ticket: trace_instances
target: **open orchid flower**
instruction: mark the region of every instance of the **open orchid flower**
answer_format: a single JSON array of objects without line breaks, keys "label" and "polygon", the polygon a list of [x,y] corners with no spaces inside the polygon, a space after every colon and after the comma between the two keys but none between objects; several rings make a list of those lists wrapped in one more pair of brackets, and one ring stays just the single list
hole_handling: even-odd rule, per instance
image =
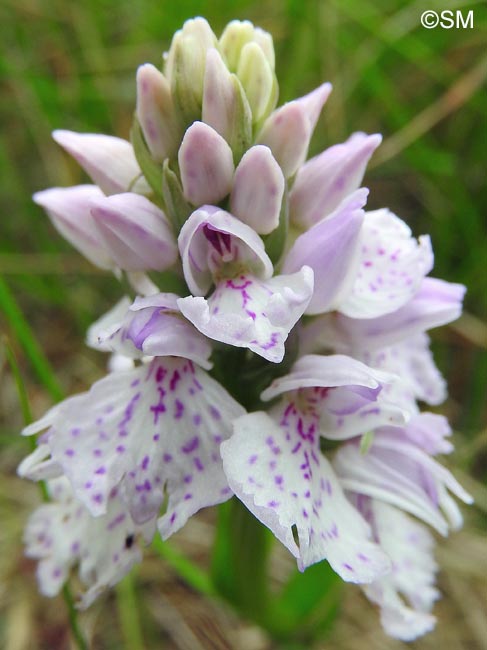
[{"label": "open orchid flower", "polygon": [[[271,399],[283,393],[282,398],[268,413],[247,414],[235,421],[235,434],[221,446],[224,467],[231,489],[298,559],[300,569],[325,558],[346,581],[369,582],[389,568],[385,558],[369,540],[369,530],[365,523],[347,502],[338,484],[331,466],[320,450],[320,437],[347,437],[365,433],[378,422],[402,423],[407,416],[401,409],[381,402],[380,395],[383,384],[395,380],[381,372],[375,372],[360,363],[346,357],[328,357],[308,356],[298,361],[290,374],[275,381],[262,395],[263,399]],[[293,525],[297,527],[299,548],[295,542],[292,532]]]},{"label": "open orchid flower", "polygon": [[392,561],[392,572],[362,587],[366,596],[380,607],[382,626],[387,634],[404,641],[411,641],[433,629],[437,619],[430,613],[434,603],[439,597],[439,593],[434,584],[438,568],[433,556],[434,538],[425,526],[419,523],[400,510],[378,500],[356,495],[354,499],[359,510],[371,525],[374,532],[374,537]]},{"label": "open orchid flower", "polygon": [[92,346],[104,350],[109,350],[128,357],[139,359],[155,356],[179,356],[193,361],[205,369],[210,369],[212,364],[208,361],[211,354],[210,341],[197,331],[181,314],[177,304],[179,295],[162,293],[142,298],[138,297],[131,306],[128,300],[121,301],[117,306],[91,327],[88,333],[88,339]]},{"label": "open orchid flower", "polygon": [[[141,524],[158,515],[166,490],[169,496],[166,512],[159,520],[160,532],[165,538],[183,525],[187,518],[202,507],[221,502],[229,498],[230,492],[221,465],[218,445],[231,434],[231,421],[245,412],[219,384],[191,361],[181,357],[161,357],[128,371],[112,373],[92,386],[89,392],[71,398],[54,407],[45,417],[25,430],[26,435],[47,429],[42,438],[41,450],[37,450],[20,465],[19,474],[34,478],[42,476],[42,468],[49,466],[51,476],[57,466],[67,476],[77,497],[96,516],[106,514],[111,491],[121,484],[124,498],[134,521]],[[150,329],[134,325],[131,334],[139,343],[144,336],[150,339]],[[174,337],[185,333],[175,323]],[[196,333],[195,353],[202,348],[198,343],[200,334]],[[202,350],[204,366],[209,348]],[[178,317],[167,315],[168,324]]]},{"label": "open orchid flower", "polygon": [[[277,363],[284,359],[284,343],[290,331],[307,307],[313,291],[313,273],[306,265],[292,275],[272,277],[273,266],[260,237],[248,226],[230,214],[213,206],[205,206],[192,214],[182,228],[178,241],[186,281],[193,295],[178,300],[178,306],[182,313],[206,336],[237,347],[246,347],[268,360]],[[214,290],[208,298],[204,297],[213,286]]]},{"label": "open orchid flower", "polygon": [[417,243],[406,224],[386,209],[363,213],[362,209],[367,195],[366,190],[358,190],[343,200],[333,213],[319,222],[297,238],[284,260],[283,272],[291,272],[306,262],[313,268],[315,279],[315,291],[306,313],[318,314],[335,309],[350,318],[363,319],[375,318],[395,311],[411,300],[420,287],[424,277],[432,268],[433,258],[429,236],[422,236]]},{"label": "open orchid flower", "polygon": [[[449,492],[466,503],[471,503],[472,499],[453,477],[451,473],[430,456],[425,449],[431,452],[431,441],[440,441],[446,433],[444,418],[430,414],[421,414],[411,419],[404,429],[381,427],[374,431],[372,441],[367,453],[361,453],[358,440],[350,441],[337,452],[334,463],[341,484],[345,489],[379,499],[408,512],[423,520],[443,535],[447,534],[449,528],[457,529],[462,523],[461,512]],[[426,440],[422,443],[418,443],[422,436]]]},{"label": "open orchid flower", "polygon": [[156,523],[155,518],[142,525],[135,525],[117,487],[113,488],[108,498],[106,514],[95,518],[75,496],[67,479],[61,476],[48,482],[48,487],[52,502],[41,505],[32,514],[27,524],[24,537],[27,556],[39,560],[37,572],[41,592],[48,597],[58,595],[73,566],[79,565],[79,574],[81,581],[88,589],[80,596],[78,606],[83,609],[89,606],[105,589],[114,585],[129,572],[133,565],[142,559],[141,542],[149,542],[153,537]]},{"label": "open orchid flower", "polygon": [[342,354],[361,355],[365,350],[374,351],[398,343],[432,328],[452,322],[460,316],[465,289],[463,285],[446,282],[432,277],[425,277],[422,282],[419,289],[405,305],[393,312],[374,318],[351,318],[340,313],[330,313],[317,317],[303,329],[300,336],[302,353],[319,351],[330,349]]}]

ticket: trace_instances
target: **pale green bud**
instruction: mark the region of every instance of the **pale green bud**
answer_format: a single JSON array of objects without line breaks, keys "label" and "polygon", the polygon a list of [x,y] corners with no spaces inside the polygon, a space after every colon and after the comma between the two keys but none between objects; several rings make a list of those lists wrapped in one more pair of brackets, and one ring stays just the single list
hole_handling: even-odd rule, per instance
[{"label": "pale green bud", "polygon": [[170,84],[174,102],[176,107],[181,113],[185,122],[189,123],[200,117],[201,113],[207,49],[217,47],[217,39],[206,20],[202,18],[196,18],[185,22],[183,28],[174,35],[169,52],[166,57],[165,74]]},{"label": "pale green bud", "polygon": [[250,147],[252,138],[252,113],[246,96],[241,83],[235,74],[230,73],[218,51],[214,49],[210,49],[207,54],[202,111],[202,120],[213,128],[227,141],[231,148],[234,156],[234,162],[238,162],[245,151]]},{"label": "pale green bud", "polygon": [[232,20],[226,27],[219,41],[221,50],[226,60],[228,67],[232,72],[236,72],[239,66],[240,59],[243,48],[249,43],[254,42],[261,48],[270,66],[272,71],[274,71],[275,61],[273,42],[270,34],[259,28],[255,28],[253,24],[249,21],[244,21]]},{"label": "pale green bud", "polygon": [[272,69],[261,47],[254,42],[246,44],[242,49],[237,70],[237,75],[241,82],[247,96],[248,101],[252,111],[252,120],[255,125],[262,120],[272,111],[274,102],[276,98],[276,92],[277,83]]}]

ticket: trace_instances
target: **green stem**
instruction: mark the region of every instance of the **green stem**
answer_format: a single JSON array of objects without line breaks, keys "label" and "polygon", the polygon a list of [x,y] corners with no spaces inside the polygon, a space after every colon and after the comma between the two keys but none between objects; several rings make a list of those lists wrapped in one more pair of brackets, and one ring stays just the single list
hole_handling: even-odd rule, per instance
[{"label": "green stem", "polygon": [[133,574],[129,574],[117,585],[117,604],[120,624],[125,647],[131,650],[144,650],[144,644],[137,604]]},{"label": "green stem", "polygon": [[41,382],[55,401],[62,399],[63,392],[54,374],[27,321],[18,306],[11,292],[1,276],[0,277],[0,306],[3,310],[8,320],[17,339],[22,346],[38,377]]},{"label": "green stem", "polygon": [[271,538],[267,530],[238,499],[234,498],[228,503],[220,506],[219,521],[215,546],[212,571],[215,584],[222,596],[236,606],[240,612],[266,628],[269,609],[268,578],[267,565],[270,548]]},{"label": "green stem", "polygon": [[176,550],[169,544],[161,539],[157,534],[151,547],[171,566],[186,583],[196,591],[207,596],[215,596],[216,594],[213,584],[209,576],[197,566]]},{"label": "green stem", "polygon": [[86,641],[79,625],[77,611],[74,605],[74,601],[69,584],[65,583],[63,587],[62,593],[68,613],[68,618],[72,635],[78,649],[79,650],[90,650],[87,641]]}]

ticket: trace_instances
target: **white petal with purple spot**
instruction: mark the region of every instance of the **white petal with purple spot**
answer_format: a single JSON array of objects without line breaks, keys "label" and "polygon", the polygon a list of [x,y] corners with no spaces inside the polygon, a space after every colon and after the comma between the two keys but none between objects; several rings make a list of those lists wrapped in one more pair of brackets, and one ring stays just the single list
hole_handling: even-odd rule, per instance
[{"label": "white petal with purple spot", "polygon": [[366,213],[362,234],[362,242],[360,256],[360,268],[351,292],[347,298],[337,307],[340,312],[352,318],[373,318],[396,311],[410,300],[418,290],[425,276],[433,267],[433,256],[429,236],[420,236],[418,243],[411,235],[411,230],[402,220],[386,209]]},{"label": "white petal with purple spot", "polygon": [[177,300],[181,311],[202,333],[211,338],[238,347],[246,347],[271,362],[278,363],[283,359],[285,351],[284,344],[290,331],[306,309],[313,292],[313,272],[306,265],[299,272],[285,276],[277,276],[265,281],[249,274],[239,276],[232,279],[223,280],[218,283],[214,292],[208,299],[191,296]]},{"label": "white petal with purple spot", "polygon": [[[366,522],[344,496],[329,462],[321,455],[315,420],[304,420],[297,411],[288,408],[273,415],[279,418],[279,424],[263,412],[246,415],[235,422],[235,434],[221,448],[225,471],[231,488],[256,517],[265,524],[298,560],[298,565],[301,570],[326,558],[333,568],[345,580],[353,582],[370,582],[390,569],[388,559],[376,545],[369,541],[370,531]],[[293,537],[293,526],[296,526],[299,542],[299,547]]]},{"label": "white petal with purple spot", "polygon": [[189,517],[202,507],[226,501],[230,495],[218,451],[221,441],[230,435],[232,420],[245,412],[217,382],[190,361],[175,357],[160,358],[127,372],[113,373],[93,385],[89,392],[69,399],[59,405],[49,423],[48,442],[53,459],[61,465],[79,498],[95,516],[106,513],[110,491],[121,483],[122,492],[134,520],[140,524],[158,514],[166,491],[169,497],[167,509],[159,524],[162,535],[167,536],[181,527]]}]

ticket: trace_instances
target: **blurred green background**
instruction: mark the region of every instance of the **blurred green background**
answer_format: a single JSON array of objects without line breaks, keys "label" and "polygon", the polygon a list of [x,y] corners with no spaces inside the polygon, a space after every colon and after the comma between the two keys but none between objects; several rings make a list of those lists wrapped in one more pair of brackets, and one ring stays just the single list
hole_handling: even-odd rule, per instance
[{"label": "blurred green background", "polygon": [[[484,88],[487,74],[487,6],[485,2],[407,2],[396,0],[215,0],[211,1],[175,0],[0,0],[1,147],[0,306],[4,313],[3,329],[18,358],[34,413],[38,415],[61,394],[82,389],[103,372],[105,359],[82,346],[86,327],[119,297],[118,283],[91,267],[57,235],[47,218],[31,200],[32,192],[53,185],[65,186],[86,181],[81,170],[51,141],[50,132],[56,128],[113,134],[128,138],[135,98],[135,68],[146,60],[158,65],[174,31],[190,16],[205,15],[218,35],[231,18],[249,19],[274,34],[281,103],[311,90],[326,79],[335,86],[317,127],[310,154],[347,138],[352,131],[381,132],[385,139],[371,163],[364,183],[371,188],[369,208],[388,206],[411,226],[416,234],[431,233],[435,254],[435,276],[467,284],[466,315],[458,322],[433,334],[436,360],[449,382],[451,397],[441,410],[452,419],[458,451],[450,463],[478,502],[468,515],[468,524],[458,548],[468,549],[473,562],[485,529],[487,461],[486,398],[487,380],[487,244],[486,227],[487,95]],[[2,350],[0,354],[2,389],[0,511],[5,523],[0,539],[11,563],[0,560],[0,575],[28,596],[25,602],[0,587],[0,606],[5,613],[0,629],[9,650],[68,647],[62,620],[57,622],[52,603],[35,600],[32,566],[23,564],[19,538],[24,517],[38,498],[34,490],[15,479],[15,467],[27,447],[17,434],[22,422],[15,387]],[[455,577],[441,586],[448,596],[440,631],[413,647],[486,648],[486,619],[472,613],[484,603],[478,565],[458,568],[458,558],[447,549]],[[400,648],[380,635],[378,619],[366,603],[353,597],[337,630],[333,648]],[[473,29],[424,29],[419,22],[424,9],[474,11]],[[153,619],[144,640],[146,648],[254,648],[257,636],[218,645],[214,635],[208,645],[186,645],[169,632],[164,647]],[[96,648],[120,648],[118,632],[111,629]],[[52,640],[38,618],[41,607],[48,608]],[[220,636],[239,626],[233,620]],[[362,607],[366,620],[353,614]],[[17,626],[27,629],[23,638]],[[159,620],[161,629],[171,625]]]}]

